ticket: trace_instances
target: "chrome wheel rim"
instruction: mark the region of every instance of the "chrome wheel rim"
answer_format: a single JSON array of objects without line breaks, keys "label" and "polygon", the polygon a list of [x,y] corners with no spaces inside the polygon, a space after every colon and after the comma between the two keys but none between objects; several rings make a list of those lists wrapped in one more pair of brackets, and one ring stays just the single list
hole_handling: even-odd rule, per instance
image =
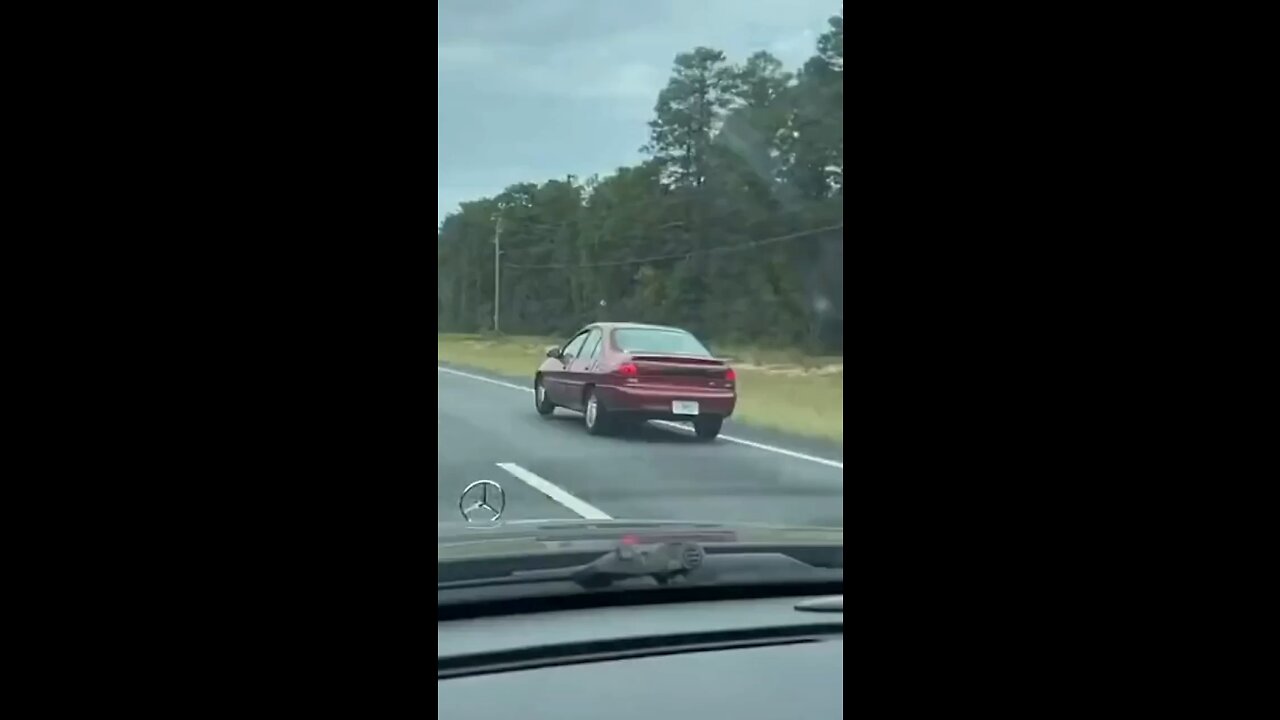
[{"label": "chrome wheel rim", "polygon": [[586,415],[587,426],[594,427],[597,419],[597,402],[594,396],[588,400]]}]

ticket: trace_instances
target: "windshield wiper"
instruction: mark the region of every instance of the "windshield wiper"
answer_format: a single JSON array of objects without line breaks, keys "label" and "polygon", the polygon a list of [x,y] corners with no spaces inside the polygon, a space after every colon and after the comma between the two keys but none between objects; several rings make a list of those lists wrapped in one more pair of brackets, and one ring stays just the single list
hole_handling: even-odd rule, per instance
[{"label": "windshield wiper", "polygon": [[636,578],[649,578],[662,587],[680,578],[713,580],[717,582],[750,581],[827,581],[843,578],[842,562],[811,564],[791,554],[791,549],[748,547],[737,553],[719,546],[710,556],[700,544],[689,542],[671,542],[655,545],[622,545],[586,564],[563,568],[512,572],[503,576],[440,582],[437,590],[558,582],[573,582],[585,589],[604,588],[616,582]]}]

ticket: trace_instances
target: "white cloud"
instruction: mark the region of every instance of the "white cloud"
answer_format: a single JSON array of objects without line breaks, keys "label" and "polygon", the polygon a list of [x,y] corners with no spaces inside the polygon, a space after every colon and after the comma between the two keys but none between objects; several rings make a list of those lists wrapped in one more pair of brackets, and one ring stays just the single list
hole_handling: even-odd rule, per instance
[{"label": "white cloud", "polygon": [[438,81],[451,87],[468,87],[473,90],[506,95],[592,99],[626,102],[641,101],[647,110],[665,83],[669,70],[666,66],[644,61],[645,53],[625,53],[603,46],[582,43],[559,48],[550,53],[529,48],[501,47],[479,43],[453,42],[438,46]]},{"label": "white cloud", "polygon": [[501,60],[502,54],[500,46],[479,42],[460,41],[438,44],[438,63],[442,69],[446,66],[491,66]]},{"label": "white cloud", "polygon": [[740,62],[759,49],[769,50],[794,71],[815,51],[817,35],[826,30],[825,18],[840,11],[840,0],[653,0],[640,4],[627,0],[441,0],[438,5],[439,216],[456,207],[456,202],[494,194],[515,181],[541,182],[570,172],[583,178],[595,171],[606,172],[637,159],[657,95],[668,80],[675,55],[701,45],[722,49],[731,62]]},{"label": "white cloud", "polygon": [[724,49],[732,62],[741,61],[754,50],[767,49],[795,70],[812,54],[826,16],[838,11],[840,4],[831,0],[758,1],[744,0],[654,0],[642,14],[628,3],[603,0],[537,0],[519,3],[489,0],[488,13],[483,3],[440,10],[442,40],[438,40],[439,78],[452,84],[469,84],[484,77],[478,90],[541,96],[645,101],[650,106],[667,79],[674,54],[702,45]]},{"label": "white cloud", "polygon": [[641,101],[647,105],[651,104],[666,81],[666,71],[653,65],[640,62],[622,62],[617,64],[607,63],[598,65],[594,63],[544,65],[531,65],[520,68],[512,73],[510,87],[514,93],[573,98],[625,101]]},{"label": "white cloud", "polygon": [[818,33],[808,28],[800,32],[780,38],[769,45],[768,51],[777,57],[790,69],[798,69],[810,57],[815,54]]}]

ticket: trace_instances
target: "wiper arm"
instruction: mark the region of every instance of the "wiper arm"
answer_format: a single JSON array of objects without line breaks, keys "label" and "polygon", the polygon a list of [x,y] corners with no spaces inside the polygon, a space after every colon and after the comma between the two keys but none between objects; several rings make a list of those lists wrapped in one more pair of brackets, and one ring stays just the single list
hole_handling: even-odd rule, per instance
[{"label": "wiper arm", "polygon": [[701,566],[706,553],[700,545],[688,542],[675,542],[646,547],[624,544],[587,564],[566,568],[518,572],[506,577],[470,579],[438,583],[438,590],[516,584],[571,581],[585,588],[605,587],[616,581],[636,577],[650,577],[659,584],[665,584],[673,578],[687,573]]},{"label": "wiper arm", "polygon": [[634,545],[624,544],[586,564],[563,568],[514,572],[507,576],[438,582],[438,590],[559,582],[573,582],[585,589],[603,588],[619,581],[636,578],[649,578],[661,586],[706,567],[709,580],[731,580],[829,580],[843,578],[843,568],[824,563],[812,564],[796,557],[765,551],[757,547],[743,548],[741,553],[726,552],[721,548],[709,556],[701,545],[691,542],[670,542],[654,545]]},{"label": "wiper arm", "polygon": [[615,581],[635,577],[650,577],[660,585],[665,585],[672,579],[684,575],[701,567],[706,554],[702,546],[692,542],[670,542],[655,546],[650,550],[642,546],[622,544],[617,549],[574,571],[570,579],[586,588],[607,586]]}]

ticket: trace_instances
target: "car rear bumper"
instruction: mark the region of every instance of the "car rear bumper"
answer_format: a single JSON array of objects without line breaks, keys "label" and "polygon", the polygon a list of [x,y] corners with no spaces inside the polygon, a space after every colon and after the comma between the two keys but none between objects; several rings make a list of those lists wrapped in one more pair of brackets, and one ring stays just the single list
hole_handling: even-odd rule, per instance
[{"label": "car rear bumper", "polygon": [[610,412],[626,413],[653,419],[678,419],[691,420],[694,416],[682,415],[677,416],[672,413],[672,402],[677,400],[696,401],[699,405],[699,415],[713,415],[727,417],[733,413],[736,402],[736,393],[730,389],[717,389],[676,386],[598,386],[597,391],[601,400]]}]

